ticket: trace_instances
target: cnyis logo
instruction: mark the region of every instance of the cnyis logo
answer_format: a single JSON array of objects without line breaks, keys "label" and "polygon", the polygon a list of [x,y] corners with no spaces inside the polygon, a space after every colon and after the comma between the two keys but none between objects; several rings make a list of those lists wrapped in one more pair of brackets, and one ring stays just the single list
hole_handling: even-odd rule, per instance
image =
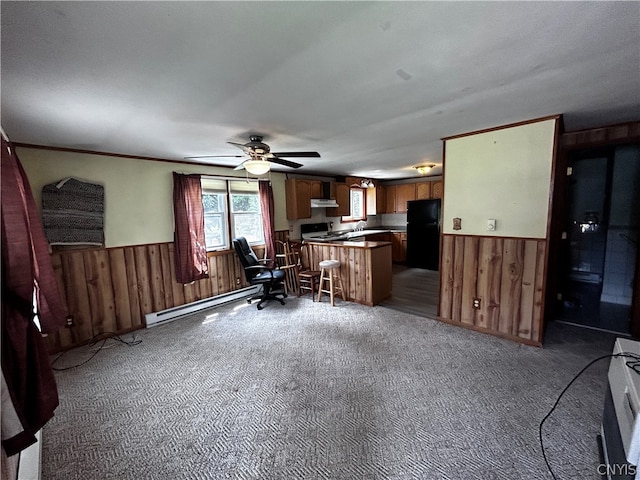
[{"label": "cnyis logo", "polygon": [[629,464],[599,464],[597,468],[597,472],[599,475],[614,476],[618,476],[622,475],[629,476],[635,476],[638,469],[637,466]]}]

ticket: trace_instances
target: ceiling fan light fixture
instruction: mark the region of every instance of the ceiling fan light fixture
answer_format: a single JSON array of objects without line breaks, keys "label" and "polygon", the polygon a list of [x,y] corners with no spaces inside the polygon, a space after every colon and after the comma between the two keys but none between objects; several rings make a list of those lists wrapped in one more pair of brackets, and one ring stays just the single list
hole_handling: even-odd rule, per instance
[{"label": "ceiling fan light fixture", "polygon": [[254,175],[261,175],[265,174],[270,171],[271,164],[268,161],[262,160],[251,159],[244,162],[243,165],[247,172]]},{"label": "ceiling fan light fixture", "polygon": [[418,172],[419,174],[424,175],[431,171],[431,169],[436,165],[434,164],[430,164],[426,165],[423,165],[414,167]]}]

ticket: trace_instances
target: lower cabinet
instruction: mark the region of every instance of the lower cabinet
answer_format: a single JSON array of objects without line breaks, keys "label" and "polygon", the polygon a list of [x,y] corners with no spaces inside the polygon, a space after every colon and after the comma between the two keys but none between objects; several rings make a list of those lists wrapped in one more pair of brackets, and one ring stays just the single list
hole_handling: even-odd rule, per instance
[{"label": "lower cabinet", "polygon": [[402,232],[395,232],[391,234],[392,236],[392,261],[398,263],[402,263],[406,262],[406,233]]}]

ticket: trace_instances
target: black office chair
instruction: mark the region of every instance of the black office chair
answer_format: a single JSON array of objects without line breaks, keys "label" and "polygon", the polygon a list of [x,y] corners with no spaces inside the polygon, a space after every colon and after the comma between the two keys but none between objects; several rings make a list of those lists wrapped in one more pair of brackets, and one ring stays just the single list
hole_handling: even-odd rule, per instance
[{"label": "black office chair", "polygon": [[282,305],[286,304],[280,296],[286,299],[287,295],[285,289],[284,283],[286,276],[284,271],[269,267],[261,263],[244,237],[238,237],[232,241],[235,250],[244,269],[245,275],[247,280],[250,285],[258,285],[262,286],[261,292],[247,299],[249,303],[256,298],[260,300],[257,306],[258,311],[263,308],[262,304],[266,301],[271,300],[278,300]]}]

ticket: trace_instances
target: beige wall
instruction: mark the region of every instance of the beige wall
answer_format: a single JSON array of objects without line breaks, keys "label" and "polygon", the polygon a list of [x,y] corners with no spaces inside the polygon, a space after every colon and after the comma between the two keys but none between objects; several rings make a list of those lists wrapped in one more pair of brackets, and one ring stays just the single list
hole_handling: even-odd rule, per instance
[{"label": "beige wall", "polygon": [[[443,232],[447,234],[482,235],[505,237],[546,238],[556,122],[556,118],[445,140],[445,176],[443,213],[442,218]],[[487,230],[487,219],[496,219],[497,228],[493,232]],[[461,218],[462,230],[453,230],[453,221],[456,217]]]},{"label": "beige wall", "polygon": [[[17,153],[29,179],[37,205],[41,208],[41,190],[44,185],[72,176],[79,179],[103,185],[105,189],[105,246],[110,247],[173,241],[172,172],[233,176],[244,176],[239,172],[229,168],[192,165],[158,161],[123,158],[119,157],[28,148],[17,148]],[[284,183],[284,174],[272,173],[272,180],[276,213],[275,228],[279,230],[287,229]]]}]

